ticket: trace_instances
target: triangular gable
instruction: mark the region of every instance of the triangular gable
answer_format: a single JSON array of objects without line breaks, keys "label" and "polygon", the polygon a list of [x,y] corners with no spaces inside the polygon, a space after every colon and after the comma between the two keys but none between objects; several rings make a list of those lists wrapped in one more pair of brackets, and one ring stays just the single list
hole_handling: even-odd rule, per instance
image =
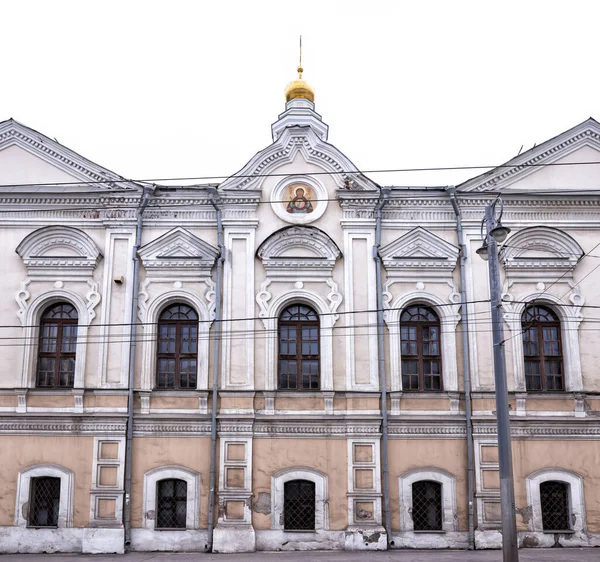
[{"label": "triangular gable", "polygon": [[342,153],[335,147],[319,138],[310,126],[294,126],[286,128],[273,144],[259,152],[238,172],[223,182],[220,186],[220,190],[259,190],[266,176],[272,173],[282,165],[293,162],[296,155],[300,152],[307,163],[314,164],[326,172],[330,172],[339,189],[350,189],[362,191],[378,191],[377,184],[362,174],[354,164]]},{"label": "triangular gable", "polygon": [[430,276],[432,272],[437,272],[441,275],[448,275],[455,267],[459,252],[457,247],[419,226],[382,248],[380,252],[384,265],[389,275],[412,276],[426,273]]},{"label": "triangular gable", "polygon": [[591,118],[582,123],[510,160],[504,164],[457,186],[457,190],[464,192],[509,191],[575,191],[584,192],[592,187],[596,188],[600,174],[600,166],[588,165],[572,166],[567,164],[578,162],[591,162],[600,161],[600,123]]},{"label": "triangular gable", "polygon": [[13,191],[24,192],[33,190],[47,192],[64,191],[137,190],[140,186],[87,159],[62,145],[58,142],[12,119],[0,123],[0,191]]},{"label": "triangular gable", "polygon": [[204,277],[209,276],[219,252],[216,248],[181,227],[177,227],[168,232],[139,249],[138,253],[148,274],[152,276],[165,276],[184,275],[198,277]]}]

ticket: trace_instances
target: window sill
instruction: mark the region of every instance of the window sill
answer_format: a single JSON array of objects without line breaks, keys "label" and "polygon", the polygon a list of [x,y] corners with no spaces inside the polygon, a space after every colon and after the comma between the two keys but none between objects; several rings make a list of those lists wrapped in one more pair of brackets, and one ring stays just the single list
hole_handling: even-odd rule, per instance
[{"label": "window sill", "polygon": [[34,530],[43,529],[57,529],[60,527],[56,526],[29,526],[29,525],[25,528]]},{"label": "window sill", "polygon": [[545,534],[575,534],[575,531],[573,530],[543,530],[542,533]]},{"label": "window sill", "polygon": [[311,530],[301,530],[285,529],[281,529],[286,533],[294,533],[311,534],[315,534],[317,531],[315,529]]},{"label": "window sill", "polygon": [[190,530],[186,528],[154,528],[154,531],[163,532],[161,531],[171,532],[176,531],[180,532],[184,532],[188,530]]},{"label": "window sill", "polygon": [[412,532],[416,534],[438,534],[436,535],[446,534],[447,531],[443,530],[413,530]]}]

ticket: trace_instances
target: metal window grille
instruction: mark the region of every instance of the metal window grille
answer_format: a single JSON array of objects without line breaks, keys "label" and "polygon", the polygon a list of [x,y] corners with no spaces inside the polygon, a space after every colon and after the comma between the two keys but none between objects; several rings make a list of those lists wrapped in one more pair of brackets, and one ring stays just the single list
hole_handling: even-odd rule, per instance
[{"label": "metal window grille", "polygon": [[34,527],[58,527],[58,522],[60,499],[60,478],[52,477],[38,477],[31,479],[29,509],[28,525]]},{"label": "metal window grille", "polygon": [[556,314],[548,308],[540,306],[530,306],[522,313],[522,331],[526,387],[530,391],[562,391],[565,387],[564,383],[561,332],[560,320]]},{"label": "metal window grille", "polygon": [[41,317],[39,338],[37,375],[36,386],[46,388],[72,388],[74,384],[77,339],[78,317],[75,307],[69,303],[58,303],[47,308]]},{"label": "metal window grille", "polygon": [[278,366],[278,388],[288,390],[319,390],[320,359],[319,341],[320,337],[319,319],[317,313],[308,306],[300,305],[292,305],[282,312],[279,319],[278,332],[279,357]]},{"label": "metal window grille", "polygon": [[174,304],[165,309],[160,315],[158,325],[157,366],[157,389],[195,389],[197,385],[198,341],[198,316],[195,310],[186,304]]},{"label": "metal window grille", "polygon": [[402,312],[400,320],[401,342],[401,362],[403,390],[410,391],[443,391],[441,345],[440,339],[441,335],[440,320],[436,313],[430,308],[420,305],[407,308]]},{"label": "metal window grille", "polygon": [[432,481],[419,481],[412,484],[412,510],[413,526],[415,531],[442,531],[442,484]]},{"label": "metal window grille", "polygon": [[156,529],[186,529],[187,500],[187,482],[177,479],[167,479],[157,482],[157,500]]},{"label": "metal window grille", "polygon": [[313,482],[304,480],[295,480],[284,483],[284,530],[315,530],[315,485]]},{"label": "metal window grille", "polygon": [[540,484],[540,496],[543,527],[544,531],[560,531],[569,530],[571,527],[569,520],[568,484],[557,481],[548,481]]}]

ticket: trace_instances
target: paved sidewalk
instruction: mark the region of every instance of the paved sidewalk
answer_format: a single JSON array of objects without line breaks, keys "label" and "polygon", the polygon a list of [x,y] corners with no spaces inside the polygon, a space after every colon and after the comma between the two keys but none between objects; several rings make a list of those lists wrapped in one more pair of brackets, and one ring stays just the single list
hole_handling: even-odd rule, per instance
[{"label": "paved sidewalk", "polygon": [[[315,551],[305,552],[264,552],[249,554],[221,555],[217,554],[189,553],[182,554],[170,553],[129,553],[125,555],[84,555],[78,554],[0,555],[0,562],[73,562],[77,560],[85,560],[89,562],[214,562],[277,562],[281,561],[298,562],[320,561],[327,562],[463,562],[502,562],[502,555],[501,551],[432,551],[402,550],[401,551],[369,552],[336,551],[332,552]],[[555,549],[528,549],[520,550],[520,562],[600,562],[600,548],[591,549],[569,548],[559,548]]]}]

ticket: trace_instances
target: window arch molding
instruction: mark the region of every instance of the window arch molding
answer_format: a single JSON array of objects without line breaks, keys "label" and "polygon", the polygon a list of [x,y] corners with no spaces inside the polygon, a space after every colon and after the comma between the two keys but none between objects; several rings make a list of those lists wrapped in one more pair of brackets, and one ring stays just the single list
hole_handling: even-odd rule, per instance
[{"label": "window arch molding", "polygon": [[[522,316],[527,306],[536,305],[547,307],[559,317],[561,328],[561,338],[563,349],[563,355],[565,391],[576,392],[582,390],[582,379],[579,340],[579,328],[582,318],[580,307],[569,305],[554,295],[547,293],[534,292],[519,296],[519,302],[511,300],[505,302],[503,317],[513,335],[522,333]],[[525,392],[526,388],[525,379],[524,353],[522,337],[512,337],[513,351],[512,355],[513,359],[514,384],[517,391]],[[574,295],[575,299],[573,304],[577,305],[584,303],[579,295]]]},{"label": "window arch molding", "polygon": [[456,339],[455,331],[460,318],[458,311],[460,305],[445,301],[429,292],[419,291],[398,296],[384,313],[384,319],[389,331],[389,342],[391,386],[393,392],[402,390],[400,330],[400,316],[405,309],[414,305],[422,305],[430,308],[438,315],[440,322],[440,339],[441,347],[443,387],[445,392],[458,392],[458,381]]},{"label": "window arch molding", "polygon": [[186,467],[178,465],[168,465],[155,468],[145,473],[144,476],[142,526],[144,529],[155,530],[157,504],[156,506],[157,483],[162,480],[169,479],[177,479],[185,481],[187,485],[186,520],[186,530],[199,529],[200,513],[201,477],[200,473]]},{"label": "window arch molding", "polygon": [[584,496],[583,482],[583,478],[576,473],[565,469],[556,468],[540,469],[530,474],[526,478],[527,500],[528,506],[531,506],[532,512],[532,516],[529,521],[529,530],[536,532],[543,532],[543,527],[540,492],[540,484],[549,481],[559,481],[569,485],[569,512],[572,524],[572,530],[575,532],[584,532],[586,528]]},{"label": "window arch molding", "polygon": [[271,529],[284,530],[283,516],[284,504],[284,493],[285,483],[294,480],[307,480],[315,483],[315,531],[325,530],[329,529],[328,495],[328,476],[318,470],[306,467],[293,467],[281,470],[273,474],[271,478]]},{"label": "window arch molding", "polygon": [[35,299],[28,308],[25,318],[25,336],[26,340],[37,344],[24,347],[22,375],[22,388],[35,388],[36,369],[39,344],[40,324],[43,313],[48,307],[63,302],[73,305],[77,311],[78,319],[77,344],[75,362],[74,388],[84,388],[84,379],[88,341],[88,328],[94,315],[90,311],[89,305],[76,292],[63,288],[44,293]]},{"label": "window arch molding", "polygon": [[454,475],[442,469],[434,467],[424,467],[410,470],[406,472],[399,477],[400,505],[400,521],[401,531],[414,531],[414,526],[412,516],[412,508],[413,502],[412,485],[417,482],[422,481],[433,481],[442,485],[442,532],[456,531],[458,519],[456,501],[456,479]]},{"label": "window arch molding", "polygon": [[262,322],[268,335],[266,343],[265,386],[266,390],[277,390],[278,340],[278,324],[279,318],[284,309],[291,305],[298,304],[309,306],[315,310],[319,316],[320,328],[319,346],[320,352],[320,391],[333,391],[333,328],[339,316],[332,313],[329,306],[323,298],[316,294],[303,289],[296,289],[279,296],[271,301]]},{"label": "window arch molding", "polygon": [[28,524],[28,509],[30,500],[31,484],[32,479],[38,477],[54,477],[60,479],[60,493],[58,523],[58,528],[73,527],[73,519],[74,481],[74,473],[69,469],[63,466],[56,464],[41,464],[27,467],[20,470],[18,476],[14,522],[16,527],[26,528]]},{"label": "window arch molding", "polygon": [[172,290],[158,295],[147,304],[146,313],[139,316],[144,323],[143,328],[145,334],[142,355],[142,366],[140,386],[142,390],[153,390],[156,377],[157,357],[157,333],[158,321],[161,313],[170,306],[179,303],[193,307],[199,317],[198,328],[197,386],[197,390],[206,389],[208,385],[209,332],[214,318],[214,310],[210,310],[203,301],[191,292],[180,290]]}]

